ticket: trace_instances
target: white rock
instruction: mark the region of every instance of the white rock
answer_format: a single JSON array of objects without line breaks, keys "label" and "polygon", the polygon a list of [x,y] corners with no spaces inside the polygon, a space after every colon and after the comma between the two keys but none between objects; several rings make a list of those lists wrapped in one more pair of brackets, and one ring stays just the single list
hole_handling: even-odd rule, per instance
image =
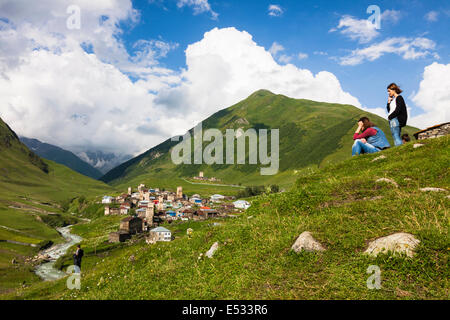
[{"label": "white rock", "polygon": [[427,187],[425,188],[420,188],[420,191],[425,192],[446,192],[447,190],[440,188]]},{"label": "white rock", "polygon": [[418,143],[416,144],[414,144],[413,147],[414,149],[419,148],[425,145]]},{"label": "white rock", "polygon": [[218,248],[219,247],[219,243],[217,242],[215,242],[211,247],[205,254],[208,258],[212,258],[214,254]]},{"label": "white rock", "polygon": [[396,187],[398,187],[398,184],[394,181],[391,179],[385,178],[381,178],[377,180],[376,179],[376,183],[382,182],[386,182],[391,184],[395,186]]},{"label": "white rock", "polygon": [[386,159],[386,156],[385,155],[381,155],[381,156],[375,158],[370,162],[374,162],[379,160]]},{"label": "white rock", "polygon": [[421,242],[411,234],[405,233],[396,233],[391,235],[377,239],[371,242],[370,243],[365,253],[376,257],[380,253],[386,253],[391,252],[394,254],[398,254],[403,253],[410,257],[414,256],[414,248]]},{"label": "white rock", "polygon": [[310,232],[306,231],[301,234],[300,235],[292,246],[291,249],[298,253],[302,251],[303,250],[310,252],[315,251],[325,251],[325,249],[318,241],[313,238]]}]

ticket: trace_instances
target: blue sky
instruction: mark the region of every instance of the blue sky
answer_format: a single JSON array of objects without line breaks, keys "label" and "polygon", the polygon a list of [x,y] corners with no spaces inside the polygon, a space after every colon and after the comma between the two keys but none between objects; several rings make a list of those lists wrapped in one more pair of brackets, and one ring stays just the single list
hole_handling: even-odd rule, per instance
[{"label": "blue sky", "polygon": [[[308,69],[315,73],[324,70],[334,73],[340,80],[344,90],[357,97],[365,107],[384,107],[386,99],[386,86],[391,82],[396,82],[402,86],[413,116],[423,112],[408,97],[418,90],[424,67],[435,61],[445,64],[449,63],[450,53],[448,33],[442,30],[450,30],[450,3],[445,1],[420,1],[416,0],[392,1],[331,1],[311,0],[277,1],[210,1],[211,9],[220,15],[215,21],[209,12],[195,15],[190,7],[178,8],[175,1],[168,1],[133,1],[133,5],[141,12],[141,22],[125,32],[124,39],[130,50],[133,43],[139,39],[149,39],[160,38],[166,41],[179,43],[179,47],[160,61],[169,68],[176,69],[185,67],[185,48],[190,44],[200,40],[204,33],[215,27],[221,28],[232,27],[249,32],[257,43],[269,50],[274,41],[285,47],[285,53],[295,55],[301,52],[308,54],[308,59],[292,59],[291,63],[299,67]],[[342,66],[335,59],[346,55],[349,51],[382,41],[388,37],[423,37],[436,41],[436,51],[440,59],[429,56],[421,59],[407,60],[395,54],[385,54],[382,58],[352,66]],[[357,19],[367,19],[370,15],[366,11],[369,6],[374,4],[379,6],[382,12],[386,10],[394,10],[399,12],[398,22],[387,19],[381,21],[380,35],[368,43],[361,44],[337,32],[328,32],[337,25],[342,16],[349,15]],[[273,4],[280,6],[283,11],[281,16],[268,16],[268,7]],[[427,19],[426,14],[432,12],[439,12],[435,20]],[[317,54],[319,51],[328,55]]]},{"label": "blue sky", "polygon": [[[44,2],[31,2],[27,0],[0,0],[0,116],[19,134],[63,147],[78,154],[97,150],[119,154],[138,154],[175,135],[182,134],[219,110],[235,104],[259,89],[266,89],[295,98],[354,105],[368,111],[386,117],[387,84],[395,82],[402,86],[410,112],[409,124],[421,128],[450,120],[450,56],[448,31],[450,27],[450,3],[446,1],[347,1],[297,0],[293,1],[139,0],[48,0]],[[381,16],[380,30],[369,22],[367,10],[370,5],[379,6]]]}]

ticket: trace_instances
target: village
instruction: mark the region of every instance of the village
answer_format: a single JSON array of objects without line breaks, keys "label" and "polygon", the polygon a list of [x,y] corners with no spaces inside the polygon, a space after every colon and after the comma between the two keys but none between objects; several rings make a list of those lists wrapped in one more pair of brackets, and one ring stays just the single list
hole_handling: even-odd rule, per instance
[{"label": "village", "polygon": [[[123,242],[129,239],[134,235],[143,233],[146,234],[146,242],[150,244],[160,241],[171,241],[173,238],[170,230],[160,225],[164,223],[171,223],[178,220],[180,222],[206,220],[212,218],[219,218],[232,217],[250,207],[250,203],[244,200],[239,200],[235,201],[235,197],[215,194],[208,198],[202,198],[199,194],[195,194],[190,197],[183,193],[183,189],[180,185],[175,192],[157,188],[147,188],[144,184],[140,184],[137,188],[137,192],[133,192],[132,187],[128,187],[127,193],[115,197],[111,196],[104,196],[101,204],[105,204],[104,213],[106,216],[113,215],[122,215],[126,217],[120,221],[119,231],[109,233],[109,242]],[[198,176],[203,176],[202,171]]]}]

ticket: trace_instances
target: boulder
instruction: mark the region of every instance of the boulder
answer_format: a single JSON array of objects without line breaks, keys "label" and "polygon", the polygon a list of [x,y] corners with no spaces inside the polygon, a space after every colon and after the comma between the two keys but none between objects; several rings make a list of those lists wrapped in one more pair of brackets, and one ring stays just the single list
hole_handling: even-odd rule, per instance
[{"label": "boulder", "polygon": [[306,231],[301,234],[300,235],[292,246],[291,249],[297,253],[303,251],[313,252],[314,251],[325,251],[325,249],[318,241],[313,238],[310,232]]},{"label": "boulder", "polygon": [[421,242],[411,234],[407,233],[396,233],[385,237],[379,238],[369,243],[369,245],[365,252],[367,254],[376,257],[380,253],[386,253],[391,252],[394,254],[405,254],[409,257],[413,257],[415,247]]},{"label": "boulder", "polygon": [[420,191],[425,192],[445,192],[448,190],[440,188],[427,187],[425,188],[420,188]]},{"label": "boulder", "polygon": [[219,247],[219,243],[217,242],[215,242],[211,247],[205,254],[208,258],[212,258],[214,254],[218,248]]},{"label": "boulder", "polygon": [[394,185],[396,187],[398,187],[398,185],[394,180],[386,178],[380,178],[376,180],[376,183],[383,182],[384,182]]}]

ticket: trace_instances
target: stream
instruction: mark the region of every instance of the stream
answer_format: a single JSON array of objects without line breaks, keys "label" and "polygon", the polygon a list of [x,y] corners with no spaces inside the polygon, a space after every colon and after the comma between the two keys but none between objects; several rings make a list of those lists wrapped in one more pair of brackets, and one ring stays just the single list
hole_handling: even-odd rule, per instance
[{"label": "stream", "polygon": [[72,246],[82,241],[81,237],[70,233],[71,226],[67,226],[65,227],[55,229],[66,239],[65,243],[58,244],[51,247],[47,249],[42,251],[41,254],[47,255],[50,257],[50,261],[45,263],[40,264],[35,271],[36,274],[45,281],[49,281],[56,280],[62,278],[67,275],[66,273],[53,267],[55,263],[58,258],[67,253],[68,249]]}]

